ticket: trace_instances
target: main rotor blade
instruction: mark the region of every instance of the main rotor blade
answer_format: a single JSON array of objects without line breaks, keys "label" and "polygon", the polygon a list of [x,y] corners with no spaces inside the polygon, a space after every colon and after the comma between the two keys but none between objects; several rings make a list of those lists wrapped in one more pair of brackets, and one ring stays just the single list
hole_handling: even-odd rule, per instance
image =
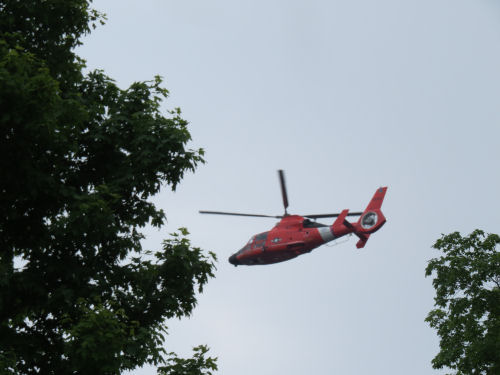
[{"label": "main rotor blade", "polygon": [[[305,217],[314,219],[323,218],[337,217],[341,214],[339,213],[336,213],[332,214],[325,214],[307,215],[302,215]],[[351,212],[346,215],[348,216],[360,216],[364,213],[362,212]]]},{"label": "main rotor blade", "polygon": [[256,217],[276,218],[283,218],[283,216],[276,216],[268,215],[254,214],[234,213],[227,212],[211,211],[199,211],[199,213],[204,214],[211,214],[226,215],[237,216]]},{"label": "main rotor blade", "polygon": [[285,209],[285,214],[287,214],[287,209],[289,204],[288,201],[286,186],[285,181],[284,174],[283,170],[278,170],[279,177],[280,181],[282,195],[284,207]]}]

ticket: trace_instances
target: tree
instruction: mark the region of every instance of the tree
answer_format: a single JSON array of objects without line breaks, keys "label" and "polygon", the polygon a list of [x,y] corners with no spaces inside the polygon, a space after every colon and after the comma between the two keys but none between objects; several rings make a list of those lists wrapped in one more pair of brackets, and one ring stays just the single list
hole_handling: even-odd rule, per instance
[{"label": "tree", "polygon": [[500,254],[497,248],[500,238],[497,234],[486,234],[480,230],[476,230],[466,237],[462,237],[458,232],[442,236],[432,247],[443,252],[443,256],[431,260],[426,269],[426,277],[435,274],[433,284],[436,291],[435,304],[436,308],[429,313],[426,320],[437,332],[440,337],[440,351],[432,361],[433,367],[439,369],[445,367],[453,369],[457,375],[495,375],[500,373]]},{"label": "tree", "polygon": [[169,353],[170,357],[167,361],[166,365],[159,368],[158,375],[212,375],[214,370],[217,370],[216,358],[210,358],[212,357],[204,358],[208,351],[207,347],[203,345],[193,348],[194,354],[193,358],[186,359],[180,358],[174,353]]},{"label": "tree", "polygon": [[191,137],[179,109],[172,110],[166,118],[160,111],[160,103],[169,96],[159,76],[147,82],[136,82],[123,91],[102,70],[84,74],[85,62],[73,52],[83,36],[104,19],[103,15],[91,9],[87,0],[0,0],[0,363],[0,372],[16,374],[115,374],[146,364],[161,364],[165,362],[164,339],[164,319],[189,315],[196,304],[196,295],[213,275],[215,256],[190,245],[185,228],[173,234],[158,251],[143,250],[141,228],[148,224],[160,228],[165,220],[165,213],[148,200],[164,185],[174,190],[185,174],[203,162],[203,149],[193,150],[185,148]]}]

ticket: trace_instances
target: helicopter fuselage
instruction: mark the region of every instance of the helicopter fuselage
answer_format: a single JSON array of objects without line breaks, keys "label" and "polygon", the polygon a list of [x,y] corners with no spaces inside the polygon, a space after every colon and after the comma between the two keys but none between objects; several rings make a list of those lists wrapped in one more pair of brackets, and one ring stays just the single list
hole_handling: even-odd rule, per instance
[{"label": "helicopter fuselage", "polygon": [[234,265],[246,265],[269,264],[285,261],[296,257],[302,254],[307,253],[326,242],[333,240],[335,237],[327,226],[316,227],[304,227],[304,218],[297,215],[290,215],[283,218],[272,230],[253,236],[250,240],[241,250],[234,254],[229,258],[229,262]]},{"label": "helicopter fuselage", "polygon": [[[214,211],[198,211],[203,214],[212,214],[251,217],[280,218],[281,220],[269,231],[254,235],[243,248],[229,257],[229,262],[234,265],[262,265],[282,262],[309,252],[321,245],[351,233],[355,234],[359,239],[355,247],[360,248],[364,247],[371,234],[381,228],[386,220],[380,209],[388,187],[381,187],[377,189],[371,201],[363,212],[350,212],[346,209],[339,213],[335,213],[307,215],[291,215],[287,213],[288,204],[288,198],[283,170],[278,170],[284,209],[284,215],[275,216],[269,215]],[[321,224],[310,220],[329,218],[337,218],[331,226]],[[350,216],[360,217],[357,222],[350,222],[346,219]]]},{"label": "helicopter fuselage", "polygon": [[351,233],[360,237],[356,247],[360,248],[364,246],[370,234],[380,229],[386,220],[379,209],[387,188],[381,188],[375,194],[372,200],[357,222],[352,224],[346,220],[349,210],[343,210],[331,226],[320,224],[298,215],[287,215],[278,222],[272,230],[255,235],[250,240],[243,248],[229,258],[229,262],[234,265],[262,265],[282,262],[309,252],[326,243]]}]

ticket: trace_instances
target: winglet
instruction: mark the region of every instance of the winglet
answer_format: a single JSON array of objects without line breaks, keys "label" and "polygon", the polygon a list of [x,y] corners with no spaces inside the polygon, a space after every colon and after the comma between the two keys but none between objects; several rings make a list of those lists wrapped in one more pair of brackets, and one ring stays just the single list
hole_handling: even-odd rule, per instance
[{"label": "winglet", "polygon": [[345,225],[347,215],[349,211],[348,209],[344,209],[339,215],[333,224],[331,228],[332,228],[333,233],[337,235],[341,233],[343,228]]}]

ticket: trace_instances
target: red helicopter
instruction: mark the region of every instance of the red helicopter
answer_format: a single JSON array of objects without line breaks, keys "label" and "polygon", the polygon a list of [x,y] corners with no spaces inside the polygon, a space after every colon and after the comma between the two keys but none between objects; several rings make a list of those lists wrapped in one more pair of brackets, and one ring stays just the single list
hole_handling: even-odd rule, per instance
[{"label": "red helicopter", "polygon": [[[385,224],[386,220],[380,209],[388,187],[380,187],[375,193],[371,201],[363,212],[350,212],[347,208],[340,213],[305,215],[301,216],[287,214],[288,200],[283,170],[278,171],[285,211],[283,215],[275,216],[267,215],[235,213],[215,211],[198,211],[203,214],[212,214],[257,217],[277,218],[282,219],[270,230],[253,236],[243,248],[229,257],[229,262],[235,266],[242,265],[262,265],[282,262],[310,252],[323,244],[349,234],[354,233],[359,239],[355,247],[360,248],[364,247],[370,235],[378,230]],[[318,223],[312,219],[336,217],[334,223],[330,226]],[[359,221],[352,223],[346,220],[346,216],[360,216]]]}]

